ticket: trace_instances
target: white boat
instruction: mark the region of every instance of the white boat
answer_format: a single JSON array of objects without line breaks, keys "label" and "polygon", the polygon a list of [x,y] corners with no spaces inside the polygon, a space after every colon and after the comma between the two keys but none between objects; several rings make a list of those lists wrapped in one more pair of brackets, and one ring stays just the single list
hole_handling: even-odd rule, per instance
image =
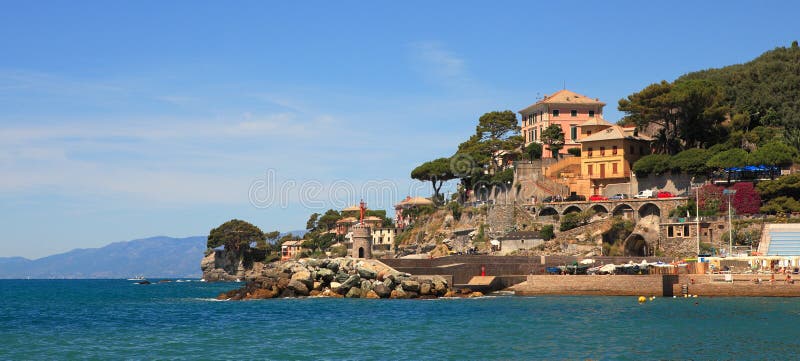
[{"label": "white boat", "polygon": [[129,278],[126,280],[133,281],[139,281],[146,280],[144,276],[142,275],[140,275],[133,278]]}]

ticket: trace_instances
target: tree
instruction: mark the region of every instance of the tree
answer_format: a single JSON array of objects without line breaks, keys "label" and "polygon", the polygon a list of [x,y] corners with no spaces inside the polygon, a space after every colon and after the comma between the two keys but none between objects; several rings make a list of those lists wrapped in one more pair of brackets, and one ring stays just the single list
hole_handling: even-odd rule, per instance
[{"label": "tree", "polygon": [[551,239],[554,238],[554,226],[551,224],[547,224],[542,227],[539,233],[541,238],[546,241]]},{"label": "tree", "polygon": [[320,214],[318,213],[315,213],[311,214],[307,222],[306,226],[306,230],[311,231],[313,231],[317,229],[317,223],[320,216]]},{"label": "tree", "polygon": [[542,155],[542,145],[538,143],[534,142],[532,142],[525,147],[525,154],[532,160],[541,159]]},{"label": "tree", "polygon": [[556,124],[552,124],[542,131],[541,135],[541,139],[543,143],[547,145],[549,149],[552,153],[552,158],[558,158],[559,151],[563,148],[565,140],[564,134],[562,130],[560,125]]},{"label": "tree", "polygon": [[755,190],[753,183],[749,182],[741,182],[733,185],[733,189],[737,192],[732,196],[732,206],[736,211],[737,214],[753,214],[758,213],[761,205],[761,200],[758,193]]},{"label": "tree", "polygon": [[780,141],[771,141],[758,148],[755,152],[751,153],[750,162],[755,165],[786,166],[791,164],[796,156],[798,151],[794,148]]},{"label": "tree", "polygon": [[719,86],[707,79],[684,79],[671,83],[664,81],[650,85],[641,91],[619,101],[619,110],[626,113],[622,123],[634,124],[641,129],[656,129],[655,145],[657,153],[676,154],[683,148],[708,146],[717,143],[727,131],[720,124],[726,119],[727,107],[722,104],[723,94]]},{"label": "tree", "polygon": [[704,175],[708,173],[708,168],[705,164],[711,156],[711,154],[707,149],[692,148],[683,151],[677,154],[670,159],[670,167],[673,171],[677,171],[693,175]]},{"label": "tree", "polygon": [[706,184],[699,188],[699,207],[702,215],[715,215],[721,212],[727,212],[727,202],[728,198],[723,193],[724,188],[713,184]]},{"label": "tree", "polygon": [[734,167],[741,167],[748,164],[748,153],[744,150],[737,148],[721,152],[716,154],[709,159],[706,164],[709,168],[722,169]]},{"label": "tree", "polygon": [[760,212],[770,214],[783,213],[800,212],[800,203],[794,198],[784,196],[780,196],[770,200],[762,207],[760,208]]},{"label": "tree", "polygon": [[670,156],[663,154],[651,154],[642,157],[634,163],[633,170],[637,176],[643,177],[649,174],[654,174],[658,175],[662,174],[670,169]]},{"label": "tree", "polygon": [[333,244],[337,241],[335,234],[326,232],[321,234],[317,233],[309,237],[303,242],[302,246],[309,249],[313,251],[323,251],[329,248]]},{"label": "tree", "polygon": [[456,178],[451,169],[451,162],[449,158],[440,158],[432,161],[426,162],[414,169],[411,173],[411,178],[422,181],[430,181],[432,184],[434,192],[434,198],[438,200],[441,187],[445,181]]},{"label": "tree", "polygon": [[342,218],[342,215],[337,211],[332,209],[328,209],[317,221],[317,227],[322,230],[326,231],[335,228],[336,222]]},{"label": "tree", "polygon": [[759,182],[756,187],[760,196],[763,200],[768,201],[780,197],[786,197],[796,199],[800,199],[800,172],[779,177],[774,180]]},{"label": "tree", "polygon": [[479,119],[479,122],[476,128],[476,133],[480,136],[482,140],[504,140],[510,136],[518,134],[519,130],[518,121],[514,112],[508,110],[503,111],[494,111],[483,114]]},{"label": "tree", "polygon": [[243,251],[249,249],[251,243],[255,242],[257,244],[265,239],[264,233],[257,227],[245,221],[233,219],[210,231],[207,241],[208,248],[215,248],[220,246],[224,246],[226,251],[232,251],[234,254],[241,255]]}]

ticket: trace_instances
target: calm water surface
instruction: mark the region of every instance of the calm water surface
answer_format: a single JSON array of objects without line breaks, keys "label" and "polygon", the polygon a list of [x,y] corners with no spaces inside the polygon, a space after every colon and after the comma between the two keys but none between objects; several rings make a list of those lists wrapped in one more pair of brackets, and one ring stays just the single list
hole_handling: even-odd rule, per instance
[{"label": "calm water surface", "polygon": [[634,297],[491,297],[475,299],[406,300],[286,299],[239,302],[212,301],[219,292],[239,286],[234,284],[211,284],[196,282],[136,285],[124,280],[0,280],[0,359],[374,359],[632,359],[792,359],[800,349],[800,313],[799,300],[790,298],[742,298],[658,299],[639,306]]}]

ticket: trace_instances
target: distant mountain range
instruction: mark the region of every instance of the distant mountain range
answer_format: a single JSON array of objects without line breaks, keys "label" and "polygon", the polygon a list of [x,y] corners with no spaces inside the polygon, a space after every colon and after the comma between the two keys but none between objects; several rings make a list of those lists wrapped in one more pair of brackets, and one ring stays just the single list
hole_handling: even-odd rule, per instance
[{"label": "distant mountain range", "polygon": [[[63,253],[32,260],[21,257],[0,257],[0,279],[17,278],[66,278],[70,279],[91,278],[128,278],[141,275],[152,278],[201,278],[200,263],[206,249],[207,236],[199,236],[180,238],[159,236],[123,242],[116,242],[100,248],[76,249]],[[296,235],[302,235],[304,231],[291,231]]]}]

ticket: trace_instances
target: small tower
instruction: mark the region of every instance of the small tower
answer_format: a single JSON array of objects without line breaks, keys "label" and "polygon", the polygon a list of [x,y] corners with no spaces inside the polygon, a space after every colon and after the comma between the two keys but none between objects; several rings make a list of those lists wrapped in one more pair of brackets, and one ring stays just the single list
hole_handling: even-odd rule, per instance
[{"label": "small tower", "polygon": [[371,250],[372,246],[371,231],[370,227],[364,223],[364,219],[366,206],[362,199],[360,203],[360,219],[359,223],[351,227],[352,237],[352,252],[351,256],[354,258],[372,258]]}]

